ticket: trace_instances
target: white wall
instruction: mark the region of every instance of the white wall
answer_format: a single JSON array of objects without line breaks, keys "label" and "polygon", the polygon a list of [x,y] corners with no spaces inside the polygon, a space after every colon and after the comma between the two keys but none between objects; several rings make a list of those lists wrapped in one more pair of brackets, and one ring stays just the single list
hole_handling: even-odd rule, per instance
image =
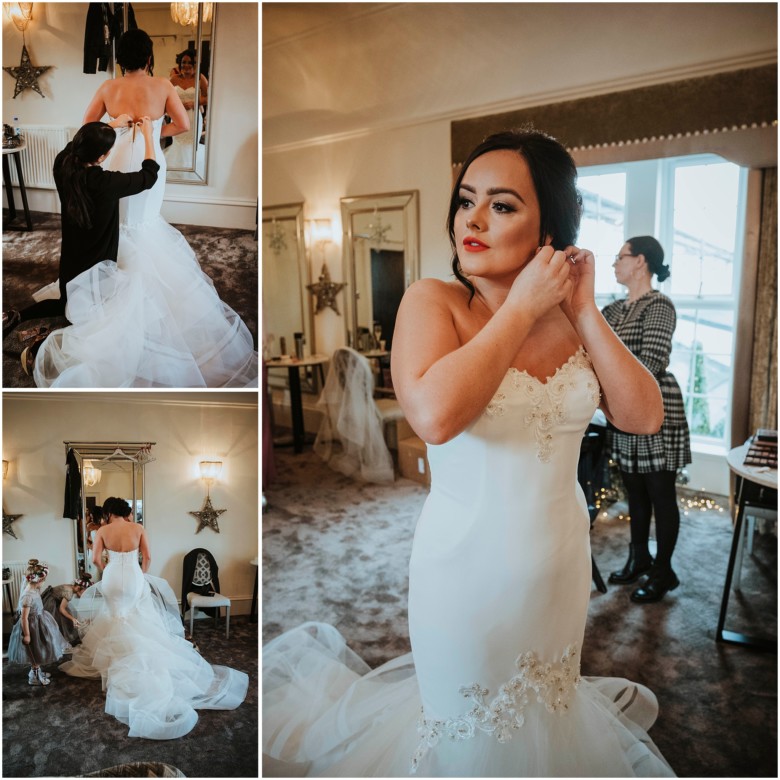
[{"label": "white wall", "polygon": [[[249,229],[254,229],[258,186],[258,3],[218,3],[210,88],[211,110],[208,185],[167,184],[163,215],[169,222]],[[32,64],[53,66],[38,79],[45,98],[29,88],[13,99],[14,79],[3,72],[3,123],[12,124],[15,115],[19,124],[63,125],[77,128],[81,126],[85,109],[98,87],[107,77],[106,72],[83,74],[83,42],[88,3],[34,3],[33,19],[25,35]],[[3,66],[18,66],[21,58],[22,35],[3,13]],[[56,191],[27,189],[31,209],[55,213],[60,212]]]},{"label": "white wall", "polygon": [[[75,573],[72,520],[62,518],[65,475],[65,441],[152,441],[155,460],[145,467],[146,487],[145,525],[150,539],[152,558],[150,573],[165,578],[180,598],[183,556],[196,546],[210,550],[218,563],[221,591],[232,599],[233,614],[249,613],[257,568],[249,562],[258,555],[258,511],[257,393],[61,393],[40,391],[36,393],[5,393],[3,400],[3,459],[10,462],[8,477],[3,484],[3,504],[5,511],[24,516],[13,525],[18,539],[3,534],[2,556],[5,561],[37,558],[51,563],[49,582],[53,585],[71,581]],[[199,522],[187,512],[200,510],[207,490],[199,478],[198,462],[205,457],[224,461],[220,479],[210,488],[214,508],[228,510],[218,518],[219,534],[207,527],[196,534]]]}]

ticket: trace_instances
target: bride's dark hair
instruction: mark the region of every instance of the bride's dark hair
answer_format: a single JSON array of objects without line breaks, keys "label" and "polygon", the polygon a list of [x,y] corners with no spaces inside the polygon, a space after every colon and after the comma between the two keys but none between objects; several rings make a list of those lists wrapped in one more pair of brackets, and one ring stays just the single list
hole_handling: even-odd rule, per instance
[{"label": "bride's dark hair", "polygon": [[496,133],[484,139],[471,153],[463,164],[452,191],[447,223],[448,232],[453,250],[452,267],[455,277],[470,290],[470,298],[474,296],[475,289],[471,282],[463,275],[458,258],[454,234],[455,217],[460,207],[460,187],[468,168],[475,159],[491,151],[502,150],[515,151],[524,159],[530,170],[540,209],[540,225],[539,246],[544,245],[547,236],[551,237],[553,249],[562,250],[574,243],[578,235],[582,209],[582,199],[576,188],[577,171],[574,161],[563,145],[551,136],[536,130],[531,125],[518,129]]},{"label": "bride's dark hair", "polygon": [[127,30],[121,37],[117,45],[116,60],[123,72],[143,69],[149,63],[149,74],[153,75],[154,58],[153,53],[153,43],[149,35],[143,29]]},{"label": "bride's dark hair", "polygon": [[124,518],[130,515],[132,511],[131,506],[125,500],[115,497],[110,497],[103,503],[103,511],[106,516],[111,515]]},{"label": "bride's dark hair", "polygon": [[92,197],[86,188],[86,169],[112,148],[116,137],[115,129],[101,122],[90,122],[78,130],[69,148],[61,159],[59,170],[61,176],[63,201],[66,214],[75,224],[84,229],[92,228],[91,214],[93,207]]}]

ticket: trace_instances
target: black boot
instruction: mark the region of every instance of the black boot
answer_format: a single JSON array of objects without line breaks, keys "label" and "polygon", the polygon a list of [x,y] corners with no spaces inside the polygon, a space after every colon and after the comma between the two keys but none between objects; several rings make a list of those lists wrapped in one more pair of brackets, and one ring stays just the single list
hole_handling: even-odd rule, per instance
[{"label": "black boot", "polygon": [[643,585],[633,592],[630,597],[633,602],[640,603],[656,602],[661,600],[666,593],[677,588],[680,583],[674,571],[670,567],[662,569],[656,567],[651,571]]},{"label": "black boot", "polygon": [[623,569],[618,572],[612,572],[608,579],[609,583],[616,584],[628,584],[636,582],[641,576],[649,571],[653,564],[653,559],[648,550],[647,544],[632,544],[629,545],[629,557]]}]

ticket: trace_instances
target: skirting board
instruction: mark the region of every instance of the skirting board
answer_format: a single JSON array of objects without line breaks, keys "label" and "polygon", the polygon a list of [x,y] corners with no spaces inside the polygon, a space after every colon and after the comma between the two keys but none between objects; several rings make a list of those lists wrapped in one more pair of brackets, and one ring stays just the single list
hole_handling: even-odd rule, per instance
[{"label": "skirting board", "polygon": [[[164,201],[161,215],[171,224],[187,224],[254,231],[257,223],[257,203],[253,201],[217,199],[210,201],[203,199],[186,200],[178,198]],[[50,213],[60,213],[60,205],[56,190],[27,188],[29,210]],[[22,202],[20,190],[14,187],[14,202],[18,214],[22,214]]]}]

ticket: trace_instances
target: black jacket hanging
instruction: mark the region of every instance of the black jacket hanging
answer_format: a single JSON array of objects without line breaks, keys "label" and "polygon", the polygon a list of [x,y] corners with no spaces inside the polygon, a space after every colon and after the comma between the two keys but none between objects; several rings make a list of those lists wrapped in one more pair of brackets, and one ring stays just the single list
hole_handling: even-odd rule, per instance
[{"label": "black jacket hanging", "polygon": [[[85,28],[83,73],[94,73],[98,70],[106,72],[112,55],[113,42],[118,40],[124,31],[123,14],[123,3],[114,3],[114,9],[113,14],[108,3],[90,3],[88,8]],[[128,29],[137,29],[136,23],[132,6],[128,3]]]},{"label": "black jacket hanging", "polygon": [[74,453],[73,449],[69,449],[66,458],[66,474],[63,515],[64,518],[78,519],[81,513],[82,500],[81,489],[81,475],[77,459]]}]

